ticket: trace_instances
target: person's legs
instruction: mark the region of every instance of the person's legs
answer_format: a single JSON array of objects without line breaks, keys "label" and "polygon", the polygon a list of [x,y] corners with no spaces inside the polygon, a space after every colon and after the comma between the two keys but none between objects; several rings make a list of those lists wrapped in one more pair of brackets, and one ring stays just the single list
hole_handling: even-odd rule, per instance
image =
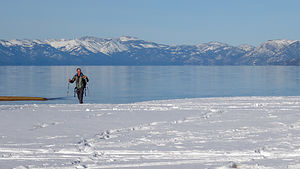
[{"label": "person's legs", "polygon": [[84,88],[81,88],[77,90],[77,96],[80,104],[84,103],[83,102]]}]

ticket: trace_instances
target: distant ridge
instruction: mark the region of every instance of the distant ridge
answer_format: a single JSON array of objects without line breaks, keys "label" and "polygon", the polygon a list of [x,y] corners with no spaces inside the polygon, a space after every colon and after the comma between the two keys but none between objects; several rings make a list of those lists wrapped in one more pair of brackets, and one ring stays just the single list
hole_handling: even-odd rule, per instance
[{"label": "distant ridge", "polygon": [[0,65],[300,65],[300,40],[269,40],[255,47],[250,45],[245,44],[238,46],[232,46],[225,43],[217,42],[201,43],[194,45],[168,45],[151,42],[128,36],[124,36],[117,38],[100,38],[88,36],[75,39],[57,39],[35,40],[0,40]]}]

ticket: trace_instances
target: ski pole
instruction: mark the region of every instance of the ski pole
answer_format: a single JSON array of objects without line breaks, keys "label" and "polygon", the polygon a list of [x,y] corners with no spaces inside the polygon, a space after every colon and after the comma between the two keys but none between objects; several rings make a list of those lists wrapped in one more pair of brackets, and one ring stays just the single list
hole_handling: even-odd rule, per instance
[{"label": "ski pole", "polygon": [[86,91],[88,96],[90,96],[89,90],[88,83],[87,84]]},{"label": "ski pole", "polygon": [[67,93],[67,97],[69,94],[69,89],[70,83],[68,81]]}]

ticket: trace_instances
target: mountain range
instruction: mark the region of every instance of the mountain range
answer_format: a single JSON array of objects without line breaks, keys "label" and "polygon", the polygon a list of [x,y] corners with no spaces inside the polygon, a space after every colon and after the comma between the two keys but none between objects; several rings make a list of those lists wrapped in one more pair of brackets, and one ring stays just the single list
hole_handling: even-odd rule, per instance
[{"label": "mountain range", "polygon": [[300,65],[300,40],[269,40],[255,47],[250,45],[245,44],[238,46],[234,46],[219,42],[200,43],[196,45],[168,45],[151,42],[128,36],[124,36],[117,38],[100,38],[87,36],[75,39],[57,39],[35,40],[0,40],[0,65]]}]

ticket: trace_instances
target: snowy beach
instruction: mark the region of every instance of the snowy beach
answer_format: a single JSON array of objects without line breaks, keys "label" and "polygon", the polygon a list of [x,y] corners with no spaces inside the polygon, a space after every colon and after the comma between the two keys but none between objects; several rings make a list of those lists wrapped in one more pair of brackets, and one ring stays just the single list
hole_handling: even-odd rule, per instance
[{"label": "snowy beach", "polygon": [[152,101],[127,104],[85,104],[81,105],[69,104],[38,104],[16,105],[0,105],[0,168],[16,168],[20,169],[47,168],[145,168],[172,169],[176,168],[199,169],[204,168],[218,169],[224,168],[287,169],[300,169],[300,97],[295,97],[243,97],[203,98],[172,100]]}]

